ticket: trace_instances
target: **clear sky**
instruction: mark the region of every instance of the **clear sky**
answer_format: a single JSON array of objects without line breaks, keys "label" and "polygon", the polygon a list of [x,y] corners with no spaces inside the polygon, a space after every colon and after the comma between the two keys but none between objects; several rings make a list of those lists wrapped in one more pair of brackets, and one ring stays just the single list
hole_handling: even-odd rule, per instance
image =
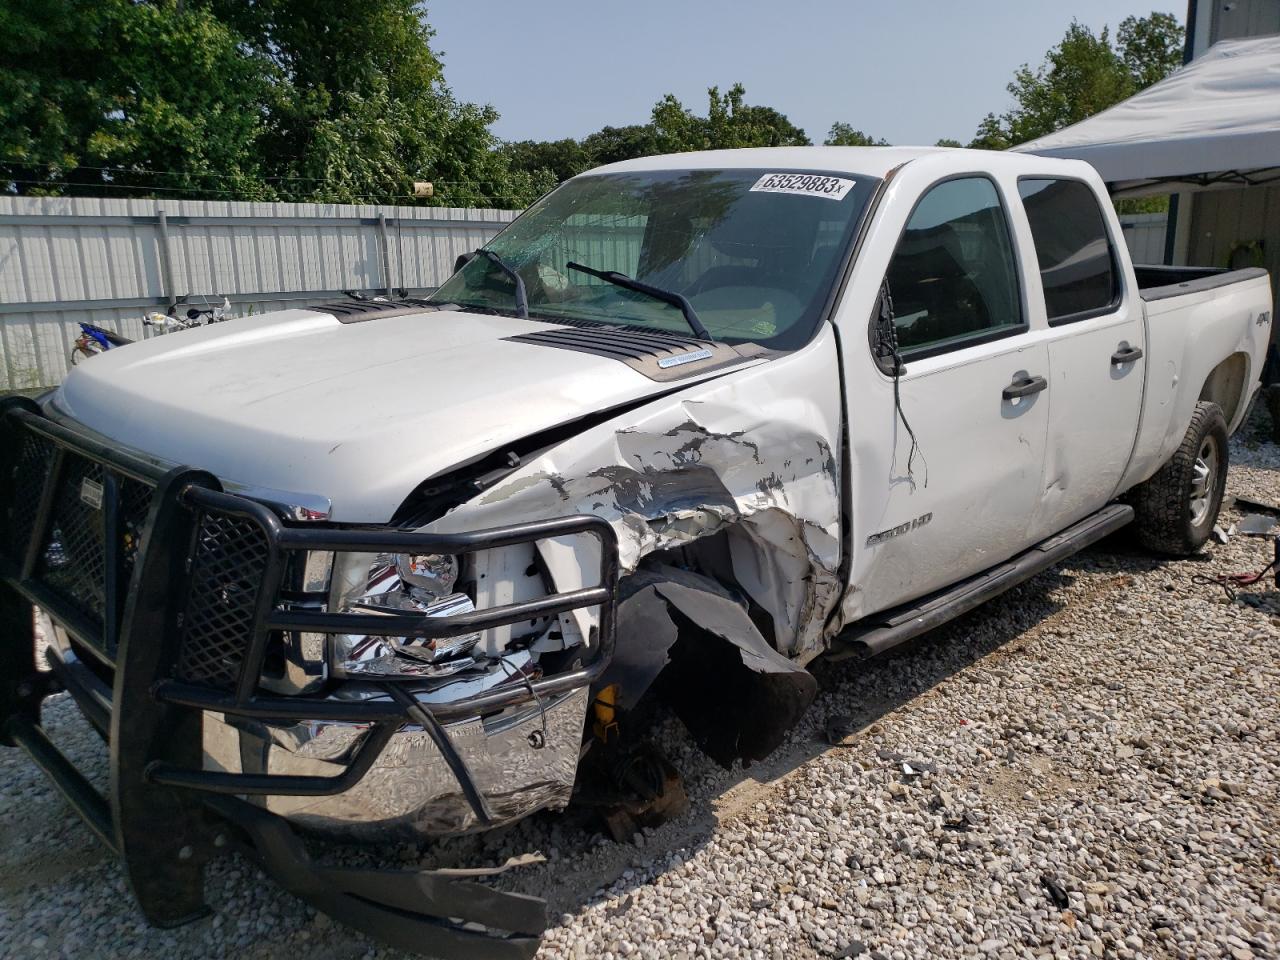
[{"label": "clear sky", "polygon": [[492,104],[502,116],[493,129],[503,140],[579,138],[604,126],[647,122],[653,104],[669,91],[702,116],[706,111],[706,88],[717,84],[723,91],[739,80],[747,87],[747,102],[773,106],[819,143],[837,119],[896,144],[931,144],[943,136],[967,142],[986,112],[1002,112],[1010,103],[1005,87],[1021,63],[1038,64],[1075,18],[1095,29],[1158,9],[1185,21],[1186,2],[1118,0],[812,0],[638,0],[441,0],[427,4],[436,50],[444,55],[445,79],[459,99]]}]

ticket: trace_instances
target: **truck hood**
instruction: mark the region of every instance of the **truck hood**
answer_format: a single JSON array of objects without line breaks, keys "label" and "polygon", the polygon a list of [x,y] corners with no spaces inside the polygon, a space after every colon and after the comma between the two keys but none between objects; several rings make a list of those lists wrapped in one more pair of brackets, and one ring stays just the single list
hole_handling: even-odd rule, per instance
[{"label": "truck hood", "polygon": [[266,491],[308,494],[331,501],[333,519],[350,522],[385,522],[420,481],[538,431],[670,390],[674,385],[655,382],[614,359],[508,340],[510,336],[557,328],[553,325],[511,317],[434,310],[344,324],[325,312],[289,310],[154,338],[107,352],[75,368],[52,400],[55,410],[120,443],[164,460],[209,470],[227,483]]}]

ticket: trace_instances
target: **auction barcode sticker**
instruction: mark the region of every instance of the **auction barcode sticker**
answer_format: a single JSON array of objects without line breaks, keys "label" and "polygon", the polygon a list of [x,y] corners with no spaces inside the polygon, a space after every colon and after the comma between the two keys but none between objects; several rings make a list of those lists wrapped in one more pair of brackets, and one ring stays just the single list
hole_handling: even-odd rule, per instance
[{"label": "auction barcode sticker", "polygon": [[855,180],[825,175],[786,173],[767,173],[759,178],[755,184],[750,188],[750,192],[770,192],[820,197],[840,201],[855,184]]}]

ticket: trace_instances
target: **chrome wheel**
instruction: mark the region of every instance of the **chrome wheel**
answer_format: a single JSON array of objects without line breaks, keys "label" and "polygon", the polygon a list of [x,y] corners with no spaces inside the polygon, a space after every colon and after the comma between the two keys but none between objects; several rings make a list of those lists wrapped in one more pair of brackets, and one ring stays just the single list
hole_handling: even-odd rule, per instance
[{"label": "chrome wheel", "polygon": [[1210,512],[1217,483],[1220,455],[1216,439],[1211,435],[1204,438],[1193,465],[1190,500],[1190,513],[1192,524],[1198,526],[1203,523]]}]

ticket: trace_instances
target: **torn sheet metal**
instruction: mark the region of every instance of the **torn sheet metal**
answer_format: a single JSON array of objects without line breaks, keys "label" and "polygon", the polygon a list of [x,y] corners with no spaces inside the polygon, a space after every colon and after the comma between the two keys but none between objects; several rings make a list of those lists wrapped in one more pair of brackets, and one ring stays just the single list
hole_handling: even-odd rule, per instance
[{"label": "torn sheet metal", "polygon": [[1235,524],[1235,532],[1242,535],[1266,537],[1274,535],[1280,527],[1280,521],[1275,517],[1262,514],[1248,514]]},{"label": "torn sheet metal", "polygon": [[[669,395],[564,441],[426,528],[438,532],[456,532],[527,519],[586,513],[609,519],[618,533],[622,569],[632,573],[644,556],[725,531],[730,542],[734,577],[774,622],[775,644],[780,653],[804,663],[825,649],[824,624],[839,598],[840,528],[840,398],[833,333],[825,328],[806,348]],[[584,586],[585,571],[598,569],[593,543],[582,537],[575,541],[545,541],[538,546],[558,591]],[[578,628],[589,637],[594,615],[589,611],[574,611]]]},{"label": "torn sheet metal", "polygon": [[619,608],[619,631],[616,655],[601,680],[601,685],[619,684],[618,706],[631,710],[669,661],[669,651],[679,637],[678,625],[671,615],[673,609],[703,629],[738,648],[742,666],[758,673],[801,673],[812,679],[809,673],[773,649],[754,624],[740,602],[712,578],[663,564],[644,568],[627,579]]},{"label": "torn sheet metal", "polygon": [[1230,496],[1230,503],[1224,501],[1223,508],[1233,506],[1241,510],[1247,509],[1269,513],[1275,515],[1280,515],[1280,506],[1269,502],[1250,498],[1240,495]]},{"label": "torn sheet metal", "polygon": [[628,580],[626,594],[620,604],[617,653],[601,682],[619,684],[619,706],[632,708],[662,671],[674,664],[666,679],[674,695],[669,698],[675,710],[708,755],[726,766],[738,758],[748,762],[762,758],[776,748],[815,698],[818,688],[814,676],[794,661],[774,650],[752,621],[742,604],[711,578],[665,565],[642,568]]}]

